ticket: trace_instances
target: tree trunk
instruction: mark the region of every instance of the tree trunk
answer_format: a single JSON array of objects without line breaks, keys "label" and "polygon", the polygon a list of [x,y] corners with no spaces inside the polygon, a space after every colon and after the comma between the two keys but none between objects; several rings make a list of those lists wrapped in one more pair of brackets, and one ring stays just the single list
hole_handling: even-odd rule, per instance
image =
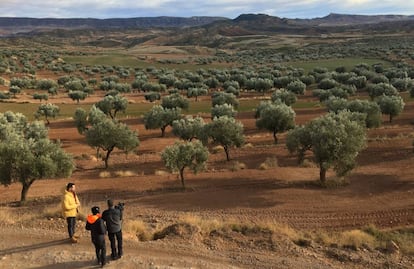
[{"label": "tree trunk", "polygon": [[114,148],[115,147],[111,147],[107,152],[104,160],[105,162],[105,169],[109,168],[108,167],[108,163],[110,155]]},{"label": "tree trunk", "polygon": [[45,118],[48,126],[50,123],[47,116],[45,116]]},{"label": "tree trunk", "polygon": [[323,183],[327,182],[326,181],[326,169],[322,167],[322,164],[320,167],[320,181]]},{"label": "tree trunk", "polygon": [[228,146],[223,146],[224,150],[226,154],[226,157],[227,161],[230,161],[229,151]]},{"label": "tree trunk", "polygon": [[393,117],[390,113],[389,117],[389,121],[391,124]]},{"label": "tree trunk", "polygon": [[185,187],[184,172],[185,167],[181,167],[183,168],[180,168],[179,173],[180,173],[180,177],[182,185],[183,190],[184,189],[187,187]]},{"label": "tree trunk", "polygon": [[161,127],[161,137],[164,137],[165,136],[165,132],[166,126],[162,126],[164,127]]},{"label": "tree trunk", "polygon": [[34,180],[34,179],[27,182],[26,181],[22,182],[22,188],[21,193],[20,204],[23,204],[26,200],[28,191],[30,187],[34,181]]},{"label": "tree trunk", "polygon": [[274,144],[277,144],[278,143],[278,139],[276,134],[278,133],[275,131],[273,131]]}]

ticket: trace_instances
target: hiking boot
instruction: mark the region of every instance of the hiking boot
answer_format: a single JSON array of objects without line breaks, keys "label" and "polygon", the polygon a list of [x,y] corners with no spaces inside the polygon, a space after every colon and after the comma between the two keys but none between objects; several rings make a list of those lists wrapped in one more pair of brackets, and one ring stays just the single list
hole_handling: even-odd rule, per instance
[{"label": "hiking boot", "polygon": [[74,237],[71,237],[70,240],[71,243],[77,243],[78,241],[79,240]]}]

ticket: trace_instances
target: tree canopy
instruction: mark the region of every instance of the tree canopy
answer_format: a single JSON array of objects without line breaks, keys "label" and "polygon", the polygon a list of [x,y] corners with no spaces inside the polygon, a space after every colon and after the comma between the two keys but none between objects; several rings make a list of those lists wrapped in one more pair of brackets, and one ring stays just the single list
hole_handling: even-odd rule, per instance
[{"label": "tree canopy", "polygon": [[208,158],[208,150],[199,140],[194,142],[177,142],[173,145],[166,148],[164,150],[161,154],[162,159],[164,162],[166,167],[172,171],[179,171],[182,187],[185,188],[184,171],[187,167],[195,173],[199,172],[205,168],[205,164]]},{"label": "tree canopy", "polygon": [[60,108],[56,105],[49,103],[45,104],[41,104],[38,108],[38,109],[35,113],[35,118],[37,119],[43,116],[45,117],[47,124],[50,124],[49,119],[50,117],[54,118],[59,114]]},{"label": "tree canopy", "polygon": [[175,108],[171,109],[165,108],[160,105],[156,105],[151,108],[151,110],[144,114],[144,120],[145,128],[148,129],[161,129],[161,135],[163,138],[165,134],[165,130],[167,126],[172,125],[173,121],[176,120],[181,119],[181,109],[179,108]]},{"label": "tree canopy", "polygon": [[126,153],[131,151],[138,147],[140,143],[137,132],[132,130],[125,124],[113,119],[109,118],[99,109],[93,106],[87,115],[81,108],[75,112],[75,122],[80,133],[85,135],[87,143],[92,147],[97,149],[101,149],[106,152],[106,156],[104,158],[105,168],[108,168],[110,155],[116,147]]},{"label": "tree canopy", "polygon": [[280,132],[286,131],[294,127],[295,113],[292,108],[285,104],[280,102],[273,103],[269,102],[265,102],[260,105],[258,112],[258,117],[256,121],[256,126],[260,129],[265,129],[273,133],[274,143],[277,144],[277,133]]},{"label": "tree canopy", "polygon": [[63,177],[71,176],[74,166],[72,157],[61,148],[60,143],[53,143],[48,137],[48,130],[42,122],[36,121],[29,123],[21,113],[5,112],[0,115],[0,180],[3,185],[8,185],[14,182],[21,182],[22,188],[20,201],[24,202],[27,196],[28,190],[35,180],[44,178]]},{"label": "tree canopy", "polygon": [[326,171],[332,166],[339,176],[344,175],[353,169],[355,165],[355,160],[359,153],[366,145],[366,134],[363,114],[354,112],[344,111],[338,113],[330,113],[313,120],[299,130],[294,129],[288,133],[288,149],[292,152],[297,152],[302,155],[305,150],[309,149],[313,152],[314,162],[320,167],[320,180],[325,183],[326,177]]},{"label": "tree canopy", "polygon": [[[212,122],[205,125],[205,133],[207,137],[212,139],[213,143],[221,145],[224,149],[226,156],[227,161],[230,161],[230,157],[229,152],[231,147],[240,147],[244,144],[243,125],[231,117],[223,116],[218,118],[214,118]],[[204,139],[204,143],[206,142]]]}]

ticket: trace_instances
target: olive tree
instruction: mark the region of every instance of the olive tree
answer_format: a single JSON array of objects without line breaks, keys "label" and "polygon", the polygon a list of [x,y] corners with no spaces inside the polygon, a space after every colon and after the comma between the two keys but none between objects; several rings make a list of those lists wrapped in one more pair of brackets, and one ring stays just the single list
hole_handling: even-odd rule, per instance
[{"label": "olive tree", "polygon": [[224,149],[226,156],[227,161],[230,161],[230,157],[229,152],[231,147],[240,147],[244,144],[243,125],[232,117],[222,116],[224,117],[214,118],[212,122],[205,125],[204,131],[206,135],[206,139],[202,142],[206,143],[208,138],[211,138],[214,143],[221,145]]},{"label": "olive tree", "polygon": [[306,149],[310,149],[313,153],[314,162],[319,166],[320,172],[320,180],[323,184],[326,180],[326,173],[329,168],[333,167],[339,177],[345,175],[355,167],[355,160],[359,153],[366,145],[366,131],[364,121],[364,115],[360,113],[345,111],[340,111],[338,114],[330,113],[313,120],[304,126],[302,130],[291,131],[288,135],[288,149],[292,152],[297,152],[302,155]]},{"label": "olive tree", "polygon": [[157,101],[155,100],[160,100],[161,98],[161,94],[158,92],[147,92],[149,93],[145,93],[144,96],[145,100],[152,102]]},{"label": "olive tree", "polygon": [[164,137],[165,135],[165,130],[167,126],[172,125],[173,121],[181,118],[181,109],[179,108],[175,108],[171,109],[165,108],[160,105],[156,105],[151,108],[151,110],[144,114],[144,120],[145,128],[148,129],[161,129],[161,136]]},{"label": "olive tree", "polygon": [[113,119],[109,118],[99,109],[94,106],[90,109],[89,114],[85,117],[86,113],[78,109],[75,113],[75,123],[80,125],[77,127],[81,134],[84,134],[88,145],[96,149],[105,151],[106,155],[103,159],[105,163],[105,168],[108,168],[108,164],[110,155],[116,147],[117,148],[127,153],[138,147],[140,142],[138,138],[138,133],[132,130],[125,124]]},{"label": "olive tree", "polygon": [[85,92],[81,90],[77,90],[73,91],[69,91],[68,95],[70,99],[71,98],[74,102],[75,100],[79,105],[80,100],[84,100],[87,96],[88,94]]},{"label": "olive tree", "polygon": [[188,99],[177,93],[162,97],[161,105],[163,108],[168,109],[180,108],[184,110],[188,110],[189,106],[189,102]]},{"label": "olive tree", "polygon": [[302,164],[304,160],[306,151],[310,150],[312,145],[312,142],[309,135],[308,136],[308,131],[305,126],[301,125],[299,126],[294,127],[296,128],[290,130],[286,138],[286,145],[290,153],[297,153],[298,157],[298,164]]},{"label": "olive tree", "polygon": [[287,105],[283,103],[275,103],[267,102],[260,106],[257,119],[256,120],[256,126],[260,129],[265,129],[273,133],[274,143],[277,144],[277,133],[286,131],[294,127],[295,113],[293,109]]},{"label": "olive tree", "polygon": [[233,107],[231,104],[225,104],[221,105],[215,105],[211,110],[211,119],[217,118],[223,116],[233,117],[234,118],[236,116],[237,112]]},{"label": "olive tree", "polygon": [[280,102],[284,103],[289,106],[290,106],[295,103],[296,103],[297,99],[296,95],[295,93],[282,88],[283,89],[279,89],[272,93],[271,100],[274,102],[280,101]]},{"label": "olive tree", "polygon": [[47,123],[48,126],[50,124],[49,119],[50,117],[54,118],[59,115],[60,109],[57,105],[56,105],[49,103],[45,104],[41,104],[38,108],[38,109],[35,113],[35,118],[38,119],[43,116],[44,116]]},{"label": "olive tree", "polygon": [[48,100],[48,96],[49,97],[47,93],[34,93],[33,95],[33,99],[37,100],[41,100],[39,101],[42,102],[42,100]]},{"label": "olive tree", "polygon": [[325,103],[328,109],[328,111],[337,113],[342,110],[348,110],[352,112],[357,112],[362,113],[366,115],[365,122],[367,128],[375,128],[381,126],[381,110],[378,104],[375,102],[367,100],[361,100],[357,99],[349,101],[345,99],[333,97],[329,99]]},{"label": "olive tree", "polygon": [[198,101],[198,97],[200,96],[207,95],[208,93],[208,89],[200,87],[201,88],[189,88],[187,91],[187,96],[188,98],[195,97],[195,101]]},{"label": "olive tree", "polygon": [[203,170],[208,159],[208,150],[199,140],[194,142],[176,142],[174,145],[166,147],[162,153],[161,152],[161,157],[166,167],[172,171],[178,171],[180,176],[182,187],[185,188],[184,169],[188,168],[196,174],[198,172]]},{"label": "olive tree", "polygon": [[191,141],[196,138],[197,139],[201,140],[204,135],[203,129],[205,124],[204,120],[201,117],[197,117],[193,118],[192,116],[188,116],[182,119],[174,120],[172,123],[172,130],[173,134],[184,140],[189,141]]},{"label": "olive tree", "polygon": [[373,100],[377,97],[379,97],[383,95],[390,96],[397,96],[399,95],[398,91],[395,87],[390,84],[386,83],[381,83],[377,84],[372,84],[368,86],[368,93],[372,100]]},{"label": "olive tree", "polygon": [[217,105],[229,104],[233,106],[236,110],[238,108],[239,104],[239,102],[234,94],[230,93],[220,92],[215,92],[212,96],[212,107],[216,106]]},{"label": "olive tree", "polygon": [[403,111],[405,104],[402,97],[400,96],[389,96],[383,95],[376,100],[383,114],[389,115],[389,122],[392,122],[392,119]]},{"label": "olive tree", "polygon": [[13,94],[13,98],[16,98],[16,94],[22,93],[21,92],[21,91],[20,87],[16,86],[12,86],[9,88],[9,92]]},{"label": "olive tree", "polygon": [[104,98],[95,104],[95,106],[107,115],[111,117],[113,119],[115,119],[117,114],[119,111],[124,112],[126,111],[128,104],[128,100],[124,97],[118,94],[114,96],[110,95],[105,96]]},{"label": "olive tree", "polygon": [[47,129],[43,123],[36,121],[29,123],[22,114],[10,112],[0,113],[0,182],[4,185],[9,185],[15,182],[20,182],[22,185],[20,200],[21,204],[26,201],[28,191],[35,180],[44,178],[65,177],[70,176],[74,168],[73,158],[62,149],[60,143],[54,143],[48,137],[48,133]]},{"label": "olive tree", "polygon": [[301,94],[302,96],[305,92],[306,88],[306,84],[299,80],[295,80],[295,81],[290,82],[286,87],[287,90],[296,94]]}]

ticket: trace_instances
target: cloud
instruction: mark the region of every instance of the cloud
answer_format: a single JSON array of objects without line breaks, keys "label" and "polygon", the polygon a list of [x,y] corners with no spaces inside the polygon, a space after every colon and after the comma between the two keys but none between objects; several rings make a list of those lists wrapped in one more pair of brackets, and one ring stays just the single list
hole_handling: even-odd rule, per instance
[{"label": "cloud", "polygon": [[33,17],[94,17],[98,18],[121,17],[180,16],[186,17],[193,16],[223,16],[233,18],[243,13],[264,13],[276,16],[294,18],[292,17],[309,18],[326,15],[330,12],[352,14],[414,14],[414,1],[406,0],[298,0],[216,0],[161,0],[141,1],[119,0],[34,0],[30,1],[24,0],[1,0],[0,11],[0,16]]}]

